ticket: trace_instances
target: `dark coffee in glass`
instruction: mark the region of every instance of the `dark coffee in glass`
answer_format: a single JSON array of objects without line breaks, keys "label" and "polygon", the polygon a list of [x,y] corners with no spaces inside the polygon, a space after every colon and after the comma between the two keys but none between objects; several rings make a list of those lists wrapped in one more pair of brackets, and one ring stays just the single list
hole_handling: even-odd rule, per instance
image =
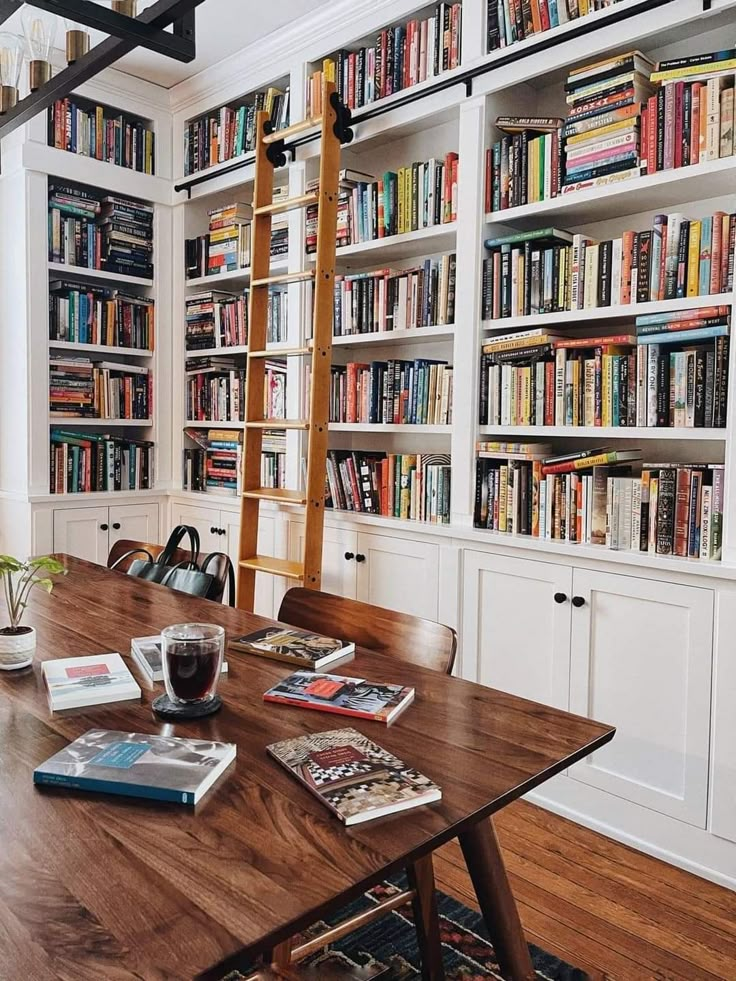
[{"label": "dark coffee in glass", "polygon": [[164,681],[168,696],[173,702],[182,705],[211,701],[215,694],[224,656],[224,629],[218,625],[198,624],[182,624],[168,627],[162,632],[162,654]]}]

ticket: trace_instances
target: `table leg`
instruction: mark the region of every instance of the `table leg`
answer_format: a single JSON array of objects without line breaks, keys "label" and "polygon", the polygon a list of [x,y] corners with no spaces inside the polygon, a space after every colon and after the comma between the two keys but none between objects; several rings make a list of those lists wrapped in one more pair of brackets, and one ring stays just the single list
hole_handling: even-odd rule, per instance
[{"label": "table leg", "polygon": [[413,908],[422,968],[422,981],[441,981],[445,979],[433,869],[432,854],[410,864],[407,870],[407,874],[410,888],[415,890],[416,895],[413,901]]},{"label": "table leg", "polygon": [[491,819],[479,822],[458,837],[466,863],[496,956],[502,976],[509,981],[532,981],[536,977],[522,928],[517,907],[511,891],[494,826]]}]

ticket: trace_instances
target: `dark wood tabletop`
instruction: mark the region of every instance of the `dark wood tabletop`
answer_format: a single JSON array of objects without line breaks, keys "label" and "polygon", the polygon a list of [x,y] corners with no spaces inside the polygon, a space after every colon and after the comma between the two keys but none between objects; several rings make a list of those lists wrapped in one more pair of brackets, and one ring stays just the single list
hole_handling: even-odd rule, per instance
[{"label": "dark wood tabletop", "polygon": [[[192,621],[221,623],[232,637],[265,626],[271,621],[191,597],[65,556],[69,572],[50,596],[35,590],[24,621],[38,630],[38,652],[33,667],[16,674],[0,672],[0,824],[4,845],[0,852],[0,978],[94,981],[218,978],[246,955],[263,952],[318,919],[338,899],[350,900],[390,871],[428,853],[612,739],[614,728],[361,649],[345,674],[413,686],[417,692],[414,705],[391,727],[262,702],[263,692],[290,673],[291,666],[229,651],[229,670],[219,685],[225,708],[209,720],[173,726],[159,722],[149,706],[162,687],[147,688],[129,654],[131,638],[155,634],[169,624]],[[237,744],[237,763],[195,809],[134,799],[34,788],[32,769],[92,727],[229,741]],[[337,728],[344,724],[354,726],[442,786],[442,802],[347,829],[265,752],[268,744],[297,735]],[[51,716],[41,678],[40,661],[117,650],[127,659],[144,692],[141,702],[126,702]]]}]

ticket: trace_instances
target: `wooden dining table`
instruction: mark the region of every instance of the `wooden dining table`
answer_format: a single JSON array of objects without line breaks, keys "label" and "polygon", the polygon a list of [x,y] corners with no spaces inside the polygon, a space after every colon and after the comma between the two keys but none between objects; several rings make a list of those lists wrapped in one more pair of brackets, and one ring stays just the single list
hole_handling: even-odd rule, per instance
[{"label": "wooden dining table", "polygon": [[[223,710],[207,719],[173,725],[157,719],[150,705],[163,686],[147,687],[130,655],[130,638],[154,635],[170,623],[219,622],[231,638],[268,625],[271,621],[138,580],[68,556],[60,556],[69,571],[50,595],[35,589],[24,620],[38,631],[37,656],[31,669],[0,675],[0,977],[15,980],[113,981],[218,978],[249,963],[415,860],[421,860],[453,838],[459,839],[503,975],[515,980],[535,977],[491,819],[493,814],[613,738],[612,727],[360,648],[345,674],[415,687],[416,701],[391,727],[263,702],[263,693],[293,670],[286,664],[228,650],[229,671],[220,681]],[[91,728],[220,740],[237,744],[237,761],[196,808],[115,796],[33,787],[34,768]],[[269,744],[295,736],[338,728],[350,724],[434,780],[443,789],[441,802],[347,828],[265,752]],[[120,651],[141,684],[142,699],[58,714],[50,713],[40,671],[42,660]],[[424,966],[424,978],[441,978],[441,965]]]}]

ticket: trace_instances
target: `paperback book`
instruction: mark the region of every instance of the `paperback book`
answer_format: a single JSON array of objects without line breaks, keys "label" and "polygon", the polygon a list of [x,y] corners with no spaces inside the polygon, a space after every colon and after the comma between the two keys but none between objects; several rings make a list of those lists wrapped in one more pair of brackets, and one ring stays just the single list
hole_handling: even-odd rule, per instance
[{"label": "paperback book", "polygon": [[42,674],[51,710],[57,711],[111,703],[119,701],[140,699],[141,690],[119,653],[102,654],[46,661],[42,665]]},{"label": "paperback book", "polygon": [[414,700],[416,690],[398,685],[374,683],[366,680],[330,674],[317,674],[305,671],[298,671],[277,684],[264,694],[264,701],[271,702],[377,721],[390,725]]},{"label": "paperback book", "polygon": [[298,737],[268,746],[267,751],[285,767],[348,826],[441,800],[441,789],[429,779],[355,730],[348,728]]},{"label": "paperback book", "polygon": [[[131,654],[135,662],[149,682],[159,682],[164,681],[162,657],[162,643],[160,635],[142,638],[135,638],[131,640]],[[228,672],[228,662],[223,661],[221,670],[223,674]]]},{"label": "paperback book", "polygon": [[338,639],[325,637],[308,631],[295,628],[275,626],[256,631],[230,642],[230,647],[235,650],[293,664],[316,671],[327,665],[352,656],[355,650],[355,644]]}]

